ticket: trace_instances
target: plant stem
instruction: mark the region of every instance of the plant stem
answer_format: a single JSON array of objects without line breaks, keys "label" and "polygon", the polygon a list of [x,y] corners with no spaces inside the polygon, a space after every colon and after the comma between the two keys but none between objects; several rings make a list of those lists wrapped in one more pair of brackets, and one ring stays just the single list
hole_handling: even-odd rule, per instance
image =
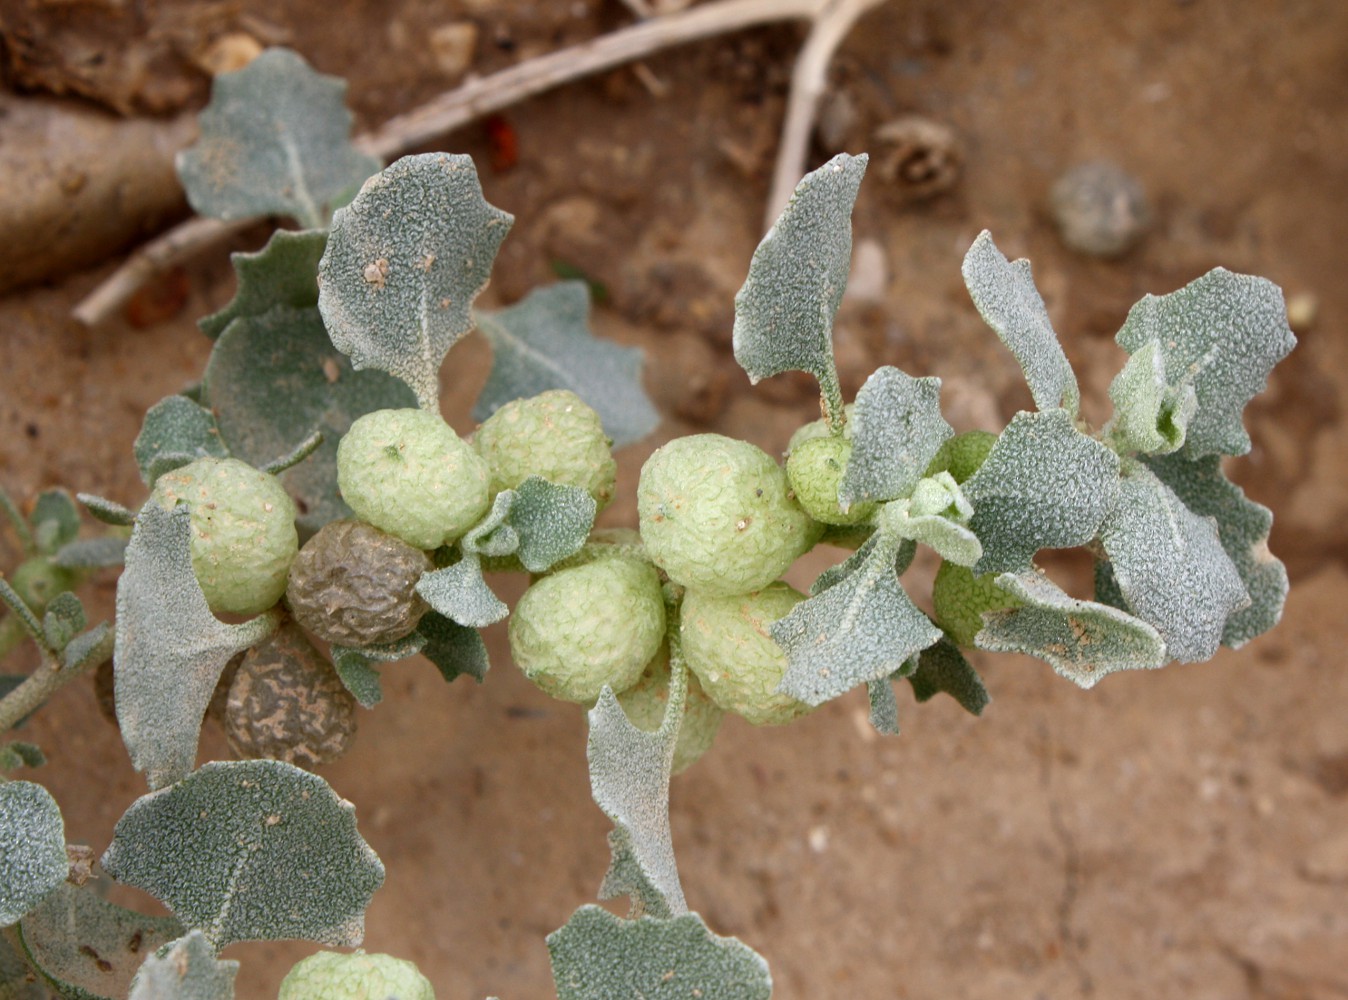
[{"label": "plant stem", "polygon": [[73,668],[65,668],[57,657],[44,653],[42,662],[28,678],[0,701],[0,733],[6,732],[24,718],[43,704],[58,690],[66,684],[100,665],[111,657],[113,648],[113,632],[109,630],[106,640],[94,655],[90,655],[80,664]]}]

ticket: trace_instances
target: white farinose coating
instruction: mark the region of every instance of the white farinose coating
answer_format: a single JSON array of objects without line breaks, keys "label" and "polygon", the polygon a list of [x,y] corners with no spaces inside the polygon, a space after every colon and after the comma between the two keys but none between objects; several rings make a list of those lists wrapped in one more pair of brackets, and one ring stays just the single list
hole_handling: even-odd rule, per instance
[{"label": "white farinose coating", "polygon": [[573,486],[586,490],[602,510],[613,499],[616,465],[598,413],[572,391],[552,390],[504,405],[482,424],[474,438],[475,447],[489,465],[491,495],[518,486],[531,475],[537,475],[555,484]]},{"label": "white farinose coating", "polygon": [[344,500],[361,520],[426,551],[456,540],[485,515],[489,506],[487,465],[479,455],[451,429],[438,414],[418,409],[389,409],[366,414],[355,421],[339,443],[337,460],[338,482]]},{"label": "white farinose coating", "polygon": [[298,549],[295,505],[275,477],[238,460],[209,457],[198,460],[158,477],[151,497],[167,510],[184,501],[190,505],[192,567],[210,608],[215,613],[258,614],[274,606],[286,590],[287,574]]},{"label": "white farinose coating", "polygon": [[638,507],[641,536],[652,559],[677,583],[712,594],[733,595],[759,590],[781,575],[789,565],[818,539],[821,530],[792,498],[785,472],[767,453],[749,443],[714,434],[703,434],[675,439],[656,451],[644,464],[638,487]]},{"label": "white farinose coating", "polygon": [[354,953],[319,952],[300,961],[287,973],[279,988],[278,1000],[390,1000],[436,1000],[433,986],[412,962],[384,954],[368,954],[358,950]]},{"label": "white farinose coating", "polygon": [[524,593],[509,620],[508,631],[513,658],[525,674],[546,693],[558,699],[584,704],[594,703],[606,683],[619,693],[634,685],[659,649],[665,633],[665,611],[659,578],[653,566],[638,559],[615,555],[560,571],[538,580]]},{"label": "white farinose coating", "polygon": [[[675,747],[672,772],[677,774],[688,768],[710,748],[725,712],[708,697],[694,673],[689,670],[685,708]],[[662,646],[658,654],[646,667],[637,683],[616,697],[629,721],[644,732],[655,732],[663,722],[669,696],[670,668],[667,646]]]},{"label": "white farinose coating", "polygon": [[680,624],[684,655],[689,668],[696,674],[708,696],[723,709],[739,714],[754,725],[775,725],[787,723],[811,710],[809,705],[775,690],[786,672],[787,655],[769,634],[769,625],[785,616],[806,597],[780,580],[756,593],[736,596],[719,596],[688,590],[684,596]]}]

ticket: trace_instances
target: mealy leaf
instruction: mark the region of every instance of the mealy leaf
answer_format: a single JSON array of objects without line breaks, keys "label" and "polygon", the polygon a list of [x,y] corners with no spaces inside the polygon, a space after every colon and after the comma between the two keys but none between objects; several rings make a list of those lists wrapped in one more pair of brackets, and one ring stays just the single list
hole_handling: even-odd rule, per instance
[{"label": "mealy leaf", "polygon": [[1023,606],[984,613],[985,626],[974,639],[978,647],[989,651],[1024,653],[1045,660],[1061,675],[1088,689],[1102,677],[1118,670],[1159,668],[1166,662],[1165,643],[1149,624],[1111,606],[1073,599],[1043,575],[1034,571],[1021,574],[1002,574],[996,579],[999,586],[1023,602]]},{"label": "mealy leaf", "polygon": [[1185,662],[1208,660],[1216,653],[1229,616],[1251,603],[1236,567],[1221,545],[1216,520],[1192,513],[1168,487],[1143,466],[1129,463],[1122,476],[1117,500],[1101,527],[1100,538],[1120,590],[1131,612],[1154,627],[1165,642],[1168,657]]},{"label": "mealy leaf", "polygon": [[876,731],[882,735],[898,735],[900,731],[898,716],[898,709],[892,683],[889,677],[867,681],[867,688],[869,704],[869,721]]},{"label": "mealy leaf", "polygon": [[473,327],[471,303],[487,283],[495,256],[514,218],[486,202],[471,158],[440,153],[403,157],[365,183],[352,203],[335,214],[326,250],[319,264],[319,306],[333,343],[350,358],[356,369],[376,368],[400,378],[412,388],[423,406],[435,410],[439,389],[439,369],[448,349]]},{"label": "mealy leaf", "polygon": [[1240,455],[1250,450],[1250,441],[1241,423],[1245,404],[1266,387],[1269,371],[1296,346],[1280,289],[1267,279],[1237,274],[1218,268],[1165,296],[1147,295],[1133,307],[1115,340],[1130,354],[1139,353],[1148,342],[1155,341],[1164,360],[1166,385],[1177,388],[1191,383],[1197,398],[1197,409],[1188,424],[1183,453],[1192,458],[1212,454]]},{"label": "mealy leaf", "polygon": [[649,733],[631,724],[610,687],[605,685],[596,704],[588,713],[589,729],[587,748],[592,796],[599,807],[616,825],[611,837],[612,863],[598,894],[603,900],[626,894],[632,896],[633,910],[667,918],[688,912],[675,861],[669,818],[669,786],[675,749],[686,700],[687,673],[675,639],[671,643],[671,664],[668,699],[660,728]]},{"label": "mealy leaf", "polygon": [[1041,549],[1077,546],[1092,540],[1118,490],[1119,458],[1108,448],[1077,430],[1066,410],[1056,409],[1033,414],[1021,412],[1012,419],[977,472],[963,484],[963,492],[975,509],[969,526],[983,546],[983,556],[973,567],[976,574],[1029,571],[1034,554]]},{"label": "mealy leaf", "polygon": [[689,913],[669,919],[643,917],[637,920],[624,920],[595,905],[578,908],[567,924],[547,937],[558,1000],[615,1000],[629,997],[644,1000],[767,1000],[773,991],[768,965],[757,953],[736,939],[719,937],[711,932],[698,914]]},{"label": "mealy leaf", "polygon": [[31,968],[29,963],[16,946],[12,946],[8,936],[0,935],[0,1000],[51,1000],[51,994],[44,983]]},{"label": "mealy leaf", "polygon": [[504,490],[494,498],[492,508],[484,518],[464,535],[459,544],[461,558],[449,566],[423,574],[416,587],[417,592],[438,613],[461,625],[473,628],[482,628],[506,617],[510,609],[490,590],[483,577],[482,556],[507,556],[519,550],[520,536],[507,521],[517,495],[514,490]]},{"label": "mealy leaf", "polygon": [[264,315],[277,305],[300,309],[318,306],[318,264],[327,243],[327,232],[323,228],[297,231],[275,230],[264,249],[255,253],[233,253],[230,258],[237,277],[237,290],[232,300],[222,310],[198,320],[198,325],[207,336],[215,340],[235,318]]},{"label": "mealy leaf", "polygon": [[214,80],[211,101],[198,117],[200,137],[196,144],[178,155],[177,169],[192,206],[199,214],[229,220],[268,215],[291,216],[311,230],[325,227],[331,204],[378,169],[378,161],[349,144],[352,117],[343,102],[346,85],[341,79],[315,73],[299,55],[284,49],[269,49],[239,71],[221,74]]},{"label": "mealy leaf", "polygon": [[585,542],[592,528],[597,507],[596,502],[584,488],[554,484],[538,476],[530,476],[514,490],[515,496],[509,511],[508,522],[515,530],[519,538],[518,555],[523,566],[532,573],[544,572],[557,562],[577,552]]},{"label": "mealy leaf", "polygon": [[1074,374],[1053,330],[1046,309],[1032,278],[1030,261],[1022,259],[1010,263],[995,245],[986,229],[974,242],[964,259],[962,273],[971,297],[981,316],[1016,358],[1024,373],[1036,406],[1041,412],[1061,408],[1075,418],[1079,407],[1080,393]]},{"label": "mealy leaf", "polygon": [[416,405],[415,395],[401,382],[379,371],[354,372],[348,359],[332,346],[317,310],[277,307],[266,314],[235,319],[216,342],[205,371],[205,392],[231,454],[260,468],[297,449],[317,429],[324,437],[315,454],[281,475],[282,483],[297,503],[299,527],[311,533],[332,520],[352,516],[337,487],[336,456],[339,440],[358,416],[381,409],[406,408]]},{"label": "mealy leaf", "polygon": [[0,772],[12,770],[22,767],[34,768],[42,766],[46,763],[46,756],[36,744],[18,741],[0,744]]},{"label": "mealy leaf", "polygon": [[279,475],[302,462],[315,452],[323,444],[324,436],[321,431],[315,430],[312,434],[299,444],[290,452],[262,466],[260,470],[271,475]]},{"label": "mealy leaf", "polygon": [[362,707],[372,708],[382,700],[382,690],[380,674],[374,667],[374,663],[388,663],[406,659],[422,651],[428,641],[418,630],[401,639],[390,643],[354,648],[331,644],[330,652],[335,670],[343,684]]},{"label": "mealy leaf", "polygon": [[33,539],[38,551],[43,554],[52,554],[77,537],[80,525],[78,510],[68,491],[59,488],[42,491],[37,497],[29,520],[32,526]]},{"label": "mealy leaf", "polygon": [[426,641],[420,653],[435,665],[447,682],[451,682],[461,675],[467,675],[481,683],[490,667],[487,648],[478,630],[461,625],[433,610],[423,616],[417,631]]},{"label": "mealy leaf", "polygon": [[63,668],[69,671],[78,672],[101,664],[113,655],[115,636],[113,629],[107,622],[100,622],[89,630],[75,637],[66,645],[61,654]]},{"label": "mealy leaf", "polygon": [[184,396],[174,395],[165,398],[148,410],[133,447],[134,455],[145,484],[152,487],[159,476],[204,457],[228,457],[229,451],[222,440],[214,417],[210,410]]},{"label": "mealy leaf", "polygon": [[840,154],[802,179],[789,203],[755,251],[745,283],[735,297],[734,355],[753,383],[790,369],[809,372],[819,381],[830,425],[842,420],[842,399],[833,355],[832,326],[849,276],[852,246],[851,212],[869,158]]},{"label": "mealy leaf", "polygon": [[940,380],[932,377],[914,379],[895,367],[884,366],[871,375],[858,393],[852,419],[852,450],[839,491],[839,500],[844,510],[859,502],[907,497],[922,478],[926,469],[945,441],[953,436],[953,430],[941,415],[939,405]]},{"label": "mealy leaf", "polygon": [[10,525],[19,541],[22,552],[25,556],[30,556],[38,553],[27,518],[23,515],[14,501],[6,491],[0,488],[0,513]]},{"label": "mealy leaf", "polygon": [[1126,600],[1119,586],[1111,565],[1107,559],[1096,559],[1093,569],[1094,599],[1100,603],[1131,613]]},{"label": "mealy leaf", "polygon": [[134,523],[137,513],[113,501],[88,493],[77,493],[77,500],[99,521],[116,526],[129,526]]},{"label": "mealy leaf", "polygon": [[42,786],[27,781],[0,781],[0,927],[10,926],[22,918],[67,877],[69,869],[62,816],[55,800]]},{"label": "mealy leaf", "polygon": [[107,535],[86,539],[77,539],[62,546],[52,557],[53,564],[67,568],[98,568],[123,565],[128,538],[115,535]]},{"label": "mealy leaf", "polygon": [[900,537],[924,544],[935,550],[945,561],[971,567],[982,555],[982,545],[967,525],[972,516],[972,508],[960,487],[951,474],[943,471],[919,481],[912,496],[886,503],[880,515],[891,531]]},{"label": "mealy leaf", "polygon": [[660,417],[642,387],[641,374],[644,353],[639,348],[623,346],[594,336],[589,329],[590,296],[584,282],[569,281],[535,289],[515,305],[498,311],[476,313],[481,330],[493,347],[493,361],[490,375],[474,407],[473,418],[481,422],[506,403],[558,388],[574,392],[598,413],[605,432],[618,448],[646,436],[655,429]]},{"label": "mealy leaf", "polygon": [[227,625],[212,616],[191,565],[189,511],[185,505],[168,512],[152,500],[141,511],[126,552],[126,567],[117,585],[117,624],[114,656],[116,705],[119,727],[135,768],[145,773],[151,788],[162,788],[192,771],[202,718],[223,669],[231,657],[269,635],[278,622],[272,612],[237,625]]},{"label": "mealy leaf", "polygon": [[237,941],[302,939],[335,946],[354,946],[363,939],[364,909],[384,878],[384,866],[356,829],[354,805],[338,797],[322,778],[279,760],[211,762],[174,785],[140,797],[121,817],[101,864],[115,880],[143,889],[161,901],[189,928],[201,930],[215,950]]},{"label": "mealy leaf", "polygon": [[[855,551],[842,562],[823,571],[810,587],[810,595],[817,595],[835,585],[865,565],[871,554],[879,543],[879,533],[872,533]],[[895,560],[895,574],[901,576],[911,564],[916,552],[916,543],[908,538],[900,543]]]},{"label": "mealy leaf", "polygon": [[128,1000],[235,1000],[234,982],[239,968],[238,961],[216,959],[214,950],[202,932],[194,930],[167,948],[162,955],[156,953],[149,956],[135,976]]},{"label": "mealy leaf", "polygon": [[1195,515],[1216,518],[1221,544],[1235,566],[1252,601],[1249,607],[1235,612],[1228,618],[1222,636],[1222,644],[1238,647],[1271,628],[1279,621],[1288,590],[1286,566],[1269,552],[1267,544],[1273,518],[1269,509],[1248,499],[1241,488],[1228,480],[1222,472],[1220,456],[1208,456],[1190,461],[1182,455],[1147,459],[1147,465]]},{"label": "mealy leaf", "polygon": [[51,894],[19,923],[22,943],[31,960],[63,997],[121,998],[127,996],[134,974],[148,955],[184,933],[181,923],[172,917],[151,917],[108,902],[90,886],[78,888],[67,883]]},{"label": "mealy leaf", "polygon": [[1191,379],[1186,376],[1174,387],[1167,385],[1161,348],[1156,341],[1148,341],[1134,354],[1111,384],[1109,393],[1116,412],[1107,432],[1123,449],[1148,454],[1167,454],[1178,450],[1184,443],[1188,425],[1197,409],[1198,401]]},{"label": "mealy leaf", "polygon": [[40,621],[19,594],[4,577],[0,575],[0,602],[7,606],[20,624],[27,633],[41,644],[45,643],[45,637]]},{"label": "mealy leaf", "polygon": [[86,627],[87,619],[82,603],[76,595],[70,592],[60,593],[51,601],[43,618],[42,626],[48,647],[57,652],[63,650],[78,633]]},{"label": "mealy leaf", "polygon": [[934,644],[921,652],[916,671],[909,676],[916,700],[923,703],[943,692],[948,694],[971,714],[980,715],[991,699],[977,672],[960,651],[958,645],[943,637]]},{"label": "mealy leaf", "polygon": [[801,603],[769,629],[772,638],[785,650],[789,663],[777,690],[811,705],[819,705],[863,683],[889,677],[915,653],[935,642],[942,634],[912,602],[904,591],[893,566],[903,540],[881,528],[864,560],[853,572]]}]

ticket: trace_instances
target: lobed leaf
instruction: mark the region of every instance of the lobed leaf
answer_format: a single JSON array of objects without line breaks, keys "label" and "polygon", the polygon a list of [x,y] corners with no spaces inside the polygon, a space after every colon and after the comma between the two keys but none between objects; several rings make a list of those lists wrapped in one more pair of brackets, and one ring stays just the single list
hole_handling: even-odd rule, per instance
[{"label": "lobed leaf", "polygon": [[318,265],[327,243],[326,229],[309,229],[299,231],[276,230],[262,250],[255,253],[232,253],[231,262],[236,274],[237,288],[234,296],[224,309],[198,320],[198,326],[211,339],[217,339],[235,318],[262,316],[278,305],[294,309],[316,308],[318,301]]},{"label": "lobed leaf", "polygon": [[404,157],[367,181],[350,205],[335,214],[326,249],[319,266],[319,307],[334,345],[349,357],[357,370],[377,368],[405,381],[415,392],[423,408],[437,409],[440,365],[451,346],[472,329],[471,302],[486,285],[497,250],[513,222],[512,216],[486,203],[471,157],[438,153]]},{"label": "lobed leaf", "polygon": [[63,821],[59,807],[48,791],[40,785],[25,781],[0,781],[0,927],[7,927],[19,921],[66,879],[69,870]]},{"label": "lobed leaf", "polygon": [[204,391],[218,422],[222,436],[233,456],[261,468],[296,450],[317,430],[324,436],[315,453],[279,477],[297,503],[299,527],[311,533],[332,520],[353,515],[337,489],[336,457],[339,440],[359,416],[378,410],[415,406],[415,395],[401,382],[379,371],[355,372],[347,358],[333,347],[316,308],[296,309],[279,306],[262,315],[237,318],[217,339],[204,374]]},{"label": "lobed leaf", "polygon": [[940,380],[932,377],[914,379],[895,367],[885,366],[873,373],[858,393],[852,418],[852,450],[839,491],[839,500],[844,510],[857,502],[891,500],[909,496],[946,440],[953,436],[953,430],[941,415],[939,404]]},{"label": "lobed leaf", "polygon": [[963,566],[971,566],[981,558],[983,550],[980,542],[967,525],[974,511],[950,472],[941,471],[934,476],[921,479],[912,496],[886,503],[879,516],[894,535],[930,546],[945,560]]},{"label": "lobed leaf", "polygon": [[[873,532],[857,549],[842,562],[823,571],[810,587],[810,595],[817,595],[840,582],[865,565],[880,540],[879,533]],[[909,539],[905,539],[899,545],[894,564],[896,575],[902,575],[911,563],[916,551],[916,543]]]},{"label": "lobed leaf", "polygon": [[921,653],[916,669],[909,677],[917,702],[926,702],[940,693],[949,694],[967,711],[974,715],[980,715],[991,699],[977,672],[963,655],[956,644],[944,636]]},{"label": "lobed leaf", "polygon": [[355,946],[363,939],[364,909],[384,878],[384,866],[356,829],[354,806],[342,799],[320,777],[278,760],[211,762],[174,785],[140,797],[121,817],[101,864],[114,879],[145,890],[163,902],[189,928],[202,931],[208,944],[216,951],[236,941],[298,938],[335,946]]},{"label": "lobed leaf", "polygon": [[531,476],[513,490],[514,498],[510,506],[507,522],[515,530],[519,540],[517,553],[522,564],[532,573],[544,572],[559,561],[578,552],[588,537],[594,522],[597,504],[586,490],[579,487],[554,484],[538,476]]},{"label": "lobed leaf", "polygon": [[475,314],[481,330],[493,347],[492,370],[474,407],[473,418],[481,423],[506,403],[558,388],[574,392],[598,413],[605,431],[617,448],[640,439],[655,429],[660,417],[642,387],[641,372],[644,354],[639,348],[623,346],[594,337],[589,328],[590,295],[584,282],[568,281],[533,290],[516,305],[500,310]]},{"label": "lobed leaf", "polygon": [[381,675],[373,664],[394,662],[408,658],[422,651],[428,640],[420,632],[415,631],[407,637],[390,643],[354,648],[335,645],[329,646],[334,668],[343,684],[362,707],[370,709],[382,701]]},{"label": "lobed leaf", "polygon": [[1149,341],[1133,354],[1108,390],[1116,411],[1107,432],[1123,450],[1149,454],[1167,454],[1178,450],[1184,443],[1188,426],[1197,408],[1197,397],[1190,379],[1185,376],[1176,387],[1167,386],[1161,349],[1156,341]]},{"label": "lobed leaf", "polygon": [[1216,519],[1221,545],[1237,570],[1251,601],[1249,606],[1230,615],[1223,631],[1221,643],[1237,648],[1271,628],[1279,621],[1288,590],[1286,566],[1269,552],[1267,543],[1273,520],[1272,514],[1267,508],[1248,499],[1241,488],[1228,480],[1222,470],[1220,457],[1214,455],[1191,460],[1182,455],[1146,459],[1147,466],[1197,516]]},{"label": "lobed leaf", "polygon": [[1101,677],[1118,670],[1159,668],[1166,662],[1165,643],[1153,627],[1133,616],[1110,606],[1073,599],[1042,574],[1034,571],[1020,574],[1001,574],[996,584],[1023,602],[1023,606],[984,613],[985,626],[975,637],[976,646],[990,651],[1024,653],[1045,660],[1060,674],[1084,688],[1091,688]]},{"label": "lobed leaf", "polygon": [[852,246],[851,214],[868,157],[840,154],[802,179],[787,206],[756,249],[744,285],[736,295],[733,352],[753,383],[789,370],[807,371],[818,379],[831,425],[842,419],[842,401],[833,354],[832,327],[849,275]]},{"label": "lobed leaf", "polygon": [[1237,569],[1221,545],[1216,520],[1192,513],[1169,488],[1144,466],[1131,464],[1124,470],[1116,502],[1099,531],[1117,586],[1131,612],[1154,627],[1166,644],[1167,657],[1186,662],[1208,660],[1215,654],[1230,615],[1251,603]]},{"label": "lobed leaf", "polygon": [[238,961],[217,959],[214,950],[200,930],[194,930],[167,947],[162,955],[157,953],[149,956],[135,976],[128,1000],[234,1000],[234,983],[239,967]]},{"label": "lobed leaf", "polygon": [[1025,376],[1036,406],[1041,412],[1062,408],[1073,418],[1079,410],[1080,394],[1075,376],[1052,327],[1046,308],[1033,280],[1030,262],[1022,258],[1010,263],[995,245],[986,229],[977,238],[964,258],[962,272],[970,295],[981,316],[1016,358]]},{"label": "lobed leaf", "polygon": [[1245,404],[1266,387],[1269,371],[1296,346],[1280,288],[1266,279],[1237,274],[1218,267],[1175,292],[1163,296],[1147,295],[1133,307],[1115,339],[1130,354],[1138,353],[1150,342],[1155,342],[1163,360],[1166,385],[1177,390],[1189,383],[1195,392],[1198,407],[1189,422],[1183,451],[1190,459],[1212,454],[1240,455],[1250,450],[1250,440],[1241,423]]},{"label": "lobed leaf", "polygon": [[164,398],[147,411],[140,431],[133,445],[134,456],[145,484],[152,487],[159,476],[204,457],[229,457],[229,451],[223,441],[211,411],[181,394]]},{"label": "lobed leaf", "polygon": [[1055,409],[1037,413],[1017,413],[977,471],[963,485],[963,493],[975,508],[969,527],[982,544],[983,556],[973,567],[975,574],[1030,571],[1034,554],[1041,549],[1083,545],[1094,537],[1118,490],[1119,458],[1107,447],[1077,430],[1066,410]]},{"label": "lobed leaf", "polygon": [[737,939],[719,937],[711,932],[698,914],[688,913],[669,919],[647,917],[626,921],[594,905],[578,908],[567,924],[547,937],[558,1000],[610,1000],[639,997],[643,1000],[767,1000],[772,994],[772,980],[765,960]]},{"label": "lobed leaf", "polygon": [[67,491],[58,488],[42,491],[36,498],[30,518],[33,540],[39,553],[51,555],[76,538],[80,527],[79,513],[74,501]]},{"label": "lobed leaf", "polygon": [[211,614],[191,566],[189,512],[185,504],[169,512],[151,500],[141,511],[126,551],[126,567],[117,585],[114,664],[117,721],[135,768],[145,773],[151,788],[160,788],[177,781],[193,770],[202,717],[225,665],[232,656],[266,637],[277,625],[272,613],[233,626],[221,622]]},{"label": "lobed leaf", "polygon": [[125,998],[138,968],[155,950],[184,934],[182,923],[171,917],[150,917],[104,900],[91,886],[78,888],[66,882],[44,899],[19,925],[23,947],[36,968],[49,980],[63,998]]},{"label": "lobed leaf", "polygon": [[425,613],[416,632],[426,640],[420,652],[440,671],[447,683],[462,675],[466,675],[481,683],[490,667],[487,647],[477,629],[464,626],[434,611]]},{"label": "lobed leaf", "polygon": [[276,214],[293,217],[311,230],[324,227],[331,205],[378,169],[378,161],[350,144],[352,116],[342,103],[347,85],[339,78],[315,73],[298,54],[284,49],[268,49],[242,69],[215,77],[210,102],[198,117],[199,142],[178,155],[177,169],[192,207],[198,214],[229,220]]}]

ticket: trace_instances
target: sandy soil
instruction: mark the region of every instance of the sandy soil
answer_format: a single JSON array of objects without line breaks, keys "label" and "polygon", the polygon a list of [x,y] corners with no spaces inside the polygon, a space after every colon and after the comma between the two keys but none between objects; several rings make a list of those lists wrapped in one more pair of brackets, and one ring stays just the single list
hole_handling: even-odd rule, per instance
[{"label": "sandy soil", "polygon": [[[917,203],[873,175],[862,188],[855,235],[882,250],[887,272],[876,301],[846,303],[837,325],[840,364],[852,390],[879,363],[945,378],[948,416],[958,429],[996,426],[1029,401],[1017,370],[976,316],[958,276],[962,251],[986,227],[1008,254],[1028,256],[1096,419],[1122,357],[1111,337],[1138,296],[1171,291],[1215,265],[1266,276],[1318,307],[1297,348],[1248,415],[1255,450],[1231,471],[1277,517],[1272,544],[1294,575],[1285,621],[1271,634],[1207,664],[1110,679],[1084,694],[1034,660],[980,658],[995,703],[977,720],[946,699],[918,707],[901,692],[902,737],[880,740],[865,725],[864,696],[848,696],[784,730],[757,730],[730,719],[710,754],[673,786],[673,828],[688,900],[718,932],[740,936],[770,960],[779,997],[1069,997],[1306,1000],[1348,997],[1348,727],[1344,723],[1348,521],[1341,428],[1348,391],[1348,291],[1335,241],[1348,229],[1348,6],[1330,0],[1084,4],[905,1],[870,14],[839,54],[834,115],[855,111],[848,149],[866,149],[881,122],[915,112],[955,129],[965,168],[951,192]],[[655,439],[625,450],[611,523],[632,523],[635,474],[657,441],[696,429],[717,429],[777,450],[815,408],[808,385],[784,378],[751,390],[729,355],[731,303],[757,238],[796,31],[780,27],[705,43],[646,61],[654,90],[628,69],[530,101],[507,114],[520,144],[515,167],[481,170],[488,199],[518,215],[487,299],[510,303],[566,262],[605,286],[599,330],[649,350],[648,387],[669,416]],[[386,670],[386,703],[363,717],[355,751],[321,773],[351,801],[390,875],[369,910],[367,947],[415,959],[445,998],[552,996],[544,936],[594,895],[606,864],[605,821],[588,796],[581,711],[546,700],[511,667],[502,629],[492,628],[488,683],[447,685],[421,660]],[[64,316],[114,263],[0,301],[0,484],[20,497],[56,483],[137,505],[143,495],[129,451],[145,407],[195,379],[209,348],[192,321],[230,298],[233,280],[222,253],[189,268],[184,308],[159,324],[78,330]],[[322,69],[347,75],[360,122],[372,126],[448,84],[417,42],[442,14],[417,0],[358,6],[339,27],[311,0],[265,6],[267,24]],[[39,776],[63,805],[70,837],[103,848],[117,817],[144,788],[84,683],[64,692],[28,729],[52,759]],[[1115,160],[1146,186],[1155,220],[1141,247],[1117,262],[1090,261],[1064,249],[1047,215],[1047,189],[1062,170],[1093,157]],[[455,12],[481,28],[473,67],[486,72],[625,22],[621,5],[475,2]],[[307,944],[238,945],[241,997],[265,997]],[[446,412],[462,431],[488,354],[473,340],[456,348],[446,372]],[[474,126],[441,144],[491,162],[487,132]],[[110,614],[111,576],[88,585],[89,605]],[[200,94],[168,86],[187,70],[165,64],[156,93]],[[208,727],[203,755],[226,756],[221,735]],[[826,558],[792,570],[807,583]]]}]

